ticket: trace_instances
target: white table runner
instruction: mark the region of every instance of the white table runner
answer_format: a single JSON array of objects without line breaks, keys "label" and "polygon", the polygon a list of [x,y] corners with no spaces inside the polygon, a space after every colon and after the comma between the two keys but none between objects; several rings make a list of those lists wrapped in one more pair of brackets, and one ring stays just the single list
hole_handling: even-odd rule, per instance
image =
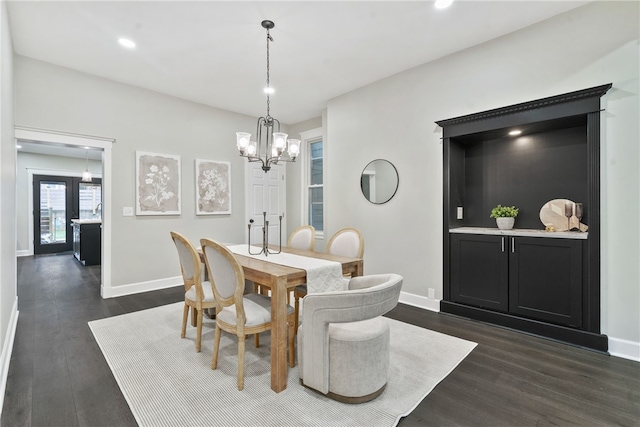
[{"label": "white table runner", "polygon": [[[279,254],[270,254],[266,257],[264,254],[256,255],[249,254],[247,245],[232,245],[227,248],[236,254],[266,261],[276,264],[306,270],[307,274],[307,293],[316,293],[332,291],[340,291],[345,289],[345,281],[342,274],[342,265],[337,262],[303,256],[282,252]],[[253,248],[257,252],[260,248]]]}]

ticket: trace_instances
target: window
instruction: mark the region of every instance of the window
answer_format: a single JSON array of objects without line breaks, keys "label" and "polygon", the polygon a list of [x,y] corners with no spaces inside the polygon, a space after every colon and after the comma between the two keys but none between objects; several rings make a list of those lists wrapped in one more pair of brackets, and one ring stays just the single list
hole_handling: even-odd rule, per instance
[{"label": "window", "polygon": [[322,238],[324,230],[324,158],[326,151],[326,145],[323,137],[322,128],[318,128],[299,133],[303,144],[302,156],[301,160],[305,164],[302,180],[303,184],[302,207],[304,213],[302,217],[306,219],[307,223],[315,228],[316,232],[316,238]]},{"label": "window", "polygon": [[323,196],[323,140],[315,140],[309,142],[308,147],[309,158],[308,193],[308,223],[313,226],[317,232],[323,232],[324,229],[323,224],[324,211]]}]

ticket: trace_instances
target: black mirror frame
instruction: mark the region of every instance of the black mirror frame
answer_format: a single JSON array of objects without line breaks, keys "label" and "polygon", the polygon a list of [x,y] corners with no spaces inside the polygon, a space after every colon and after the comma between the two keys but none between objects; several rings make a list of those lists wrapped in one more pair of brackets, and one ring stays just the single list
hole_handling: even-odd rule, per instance
[{"label": "black mirror frame", "polygon": [[[397,192],[399,185],[399,174],[397,169],[394,164],[388,160],[379,158],[371,161],[365,166],[361,174],[361,179],[360,184],[361,192],[367,201],[373,204],[379,205],[387,203],[394,197]],[[365,174],[364,173],[371,164],[378,161],[387,162],[394,170],[396,179],[395,188],[393,192],[385,201],[381,202],[373,202],[365,195],[362,182],[362,179]]]}]

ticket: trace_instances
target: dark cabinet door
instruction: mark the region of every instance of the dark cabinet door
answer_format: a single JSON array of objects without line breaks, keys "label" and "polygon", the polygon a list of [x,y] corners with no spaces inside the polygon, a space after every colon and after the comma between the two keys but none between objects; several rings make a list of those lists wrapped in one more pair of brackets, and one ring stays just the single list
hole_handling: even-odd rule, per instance
[{"label": "dark cabinet door", "polygon": [[509,244],[509,312],[536,319],[574,327],[582,327],[582,240],[515,237],[510,237]]},{"label": "dark cabinet door", "polygon": [[498,236],[467,234],[450,234],[450,267],[451,271],[450,295],[451,301],[504,312],[508,311],[508,251],[506,237]]}]

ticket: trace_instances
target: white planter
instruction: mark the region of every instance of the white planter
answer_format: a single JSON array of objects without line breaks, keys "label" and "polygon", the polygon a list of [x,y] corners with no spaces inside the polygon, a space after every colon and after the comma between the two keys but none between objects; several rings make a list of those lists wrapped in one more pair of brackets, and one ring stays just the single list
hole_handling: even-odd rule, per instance
[{"label": "white planter", "polygon": [[496,218],[497,227],[500,229],[508,230],[513,228],[515,221],[515,217],[500,217]]}]

